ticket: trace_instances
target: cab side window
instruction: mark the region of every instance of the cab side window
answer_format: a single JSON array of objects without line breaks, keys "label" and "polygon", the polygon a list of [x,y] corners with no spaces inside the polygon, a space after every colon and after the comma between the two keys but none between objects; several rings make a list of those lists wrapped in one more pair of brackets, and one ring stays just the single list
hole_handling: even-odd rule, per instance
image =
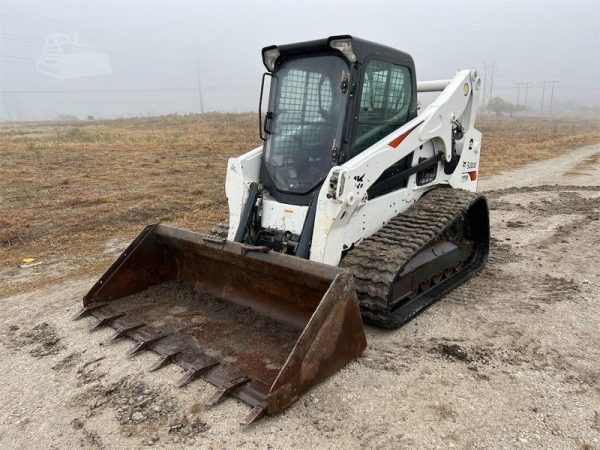
[{"label": "cab side window", "polygon": [[360,101],[360,108],[358,113],[357,126],[351,152],[352,158],[407,122],[412,96],[412,86],[409,68],[382,61],[372,60],[366,66]]}]

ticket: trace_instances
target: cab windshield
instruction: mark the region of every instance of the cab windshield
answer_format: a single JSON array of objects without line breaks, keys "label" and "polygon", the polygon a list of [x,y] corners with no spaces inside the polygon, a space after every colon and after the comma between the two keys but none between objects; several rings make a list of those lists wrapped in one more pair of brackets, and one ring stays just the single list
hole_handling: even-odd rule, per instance
[{"label": "cab windshield", "polygon": [[324,179],[334,163],[333,154],[337,154],[341,139],[346,102],[345,89],[342,85],[348,76],[348,65],[339,57],[330,55],[290,59],[283,62],[274,74],[270,92],[270,110],[274,114],[268,125],[269,132],[265,146],[265,166],[277,189],[284,192],[305,193],[309,191]]}]

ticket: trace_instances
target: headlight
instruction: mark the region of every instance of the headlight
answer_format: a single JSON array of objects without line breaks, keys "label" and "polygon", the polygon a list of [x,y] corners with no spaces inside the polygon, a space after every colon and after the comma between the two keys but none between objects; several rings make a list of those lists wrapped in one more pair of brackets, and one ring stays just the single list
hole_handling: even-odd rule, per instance
[{"label": "headlight", "polygon": [[263,62],[266,68],[271,72],[273,72],[275,68],[275,64],[277,60],[280,55],[280,51],[275,47],[263,50]]},{"label": "headlight", "polygon": [[338,50],[343,53],[346,58],[352,63],[356,62],[356,57],[353,50],[352,42],[352,38],[347,38],[343,39],[338,39],[330,41],[329,45],[333,48]]}]

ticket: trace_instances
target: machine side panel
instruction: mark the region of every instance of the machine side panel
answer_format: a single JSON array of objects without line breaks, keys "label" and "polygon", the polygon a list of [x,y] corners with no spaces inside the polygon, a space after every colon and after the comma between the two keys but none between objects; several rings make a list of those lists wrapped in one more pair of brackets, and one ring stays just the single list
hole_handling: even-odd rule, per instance
[{"label": "machine side panel", "polygon": [[262,157],[262,146],[261,146],[242,155],[228,160],[225,188],[229,209],[229,225],[228,240],[233,240],[238,227],[242,210],[248,195],[250,184],[259,181],[259,174]]}]

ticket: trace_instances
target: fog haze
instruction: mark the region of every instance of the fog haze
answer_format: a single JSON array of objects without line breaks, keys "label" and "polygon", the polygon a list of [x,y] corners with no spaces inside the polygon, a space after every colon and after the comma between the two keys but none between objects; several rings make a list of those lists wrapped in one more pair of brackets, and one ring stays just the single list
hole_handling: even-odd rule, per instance
[{"label": "fog haze", "polygon": [[[256,111],[262,66],[260,51],[263,46],[320,38],[338,34],[350,34],[398,48],[411,54],[415,60],[418,80],[448,78],[460,68],[476,67],[490,78],[494,64],[493,95],[515,103],[517,95],[516,83],[529,82],[528,107],[533,111],[540,111],[543,81],[555,81],[554,109],[597,108],[600,103],[600,2],[596,0],[555,2],[549,1],[427,1],[409,2],[357,1],[280,2],[103,1],[2,1],[0,5],[0,120],[46,120],[66,116],[105,118],[159,114],[201,112],[199,83],[204,111]],[[80,44],[92,46],[94,53],[106,55],[111,73],[81,76],[66,79],[42,73],[37,62],[43,52],[46,38],[57,34],[77,36]],[[547,83],[545,95],[548,103],[551,85]],[[520,103],[524,102],[524,88],[522,84]]]}]

